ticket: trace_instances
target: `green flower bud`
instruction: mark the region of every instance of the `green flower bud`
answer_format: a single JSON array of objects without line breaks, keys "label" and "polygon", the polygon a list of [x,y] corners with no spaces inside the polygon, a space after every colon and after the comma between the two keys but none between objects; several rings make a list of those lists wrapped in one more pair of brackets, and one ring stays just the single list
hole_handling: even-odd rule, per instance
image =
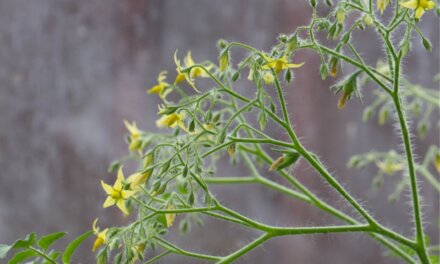
[{"label": "green flower bud", "polygon": [[326,64],[324,63],[323,62],[320,66],[320,72],[322,80],[325,80],[328,76],[328,69]]},{"label": "green flower bud", "polygon": [[333,56],[332,56],[329,62],[330,72],[330,76],[332,77],[336,77],[337,75],[338,70],[339,66],[339,59],[337,57]]},{"label": "green flower bud", "polygon": [[343,24],[345,20],[346,14],[345,10],[341,8],[339,8],[336,12],[336,19],[338,23],[338,24],[342,25]]},{"label": "green flower bud", "polygon": [[427,51],[431,52],[432,50],[432,46],[431,42],[427,39],[428,38],[422,37],[422,41],[423,45]]},{"label": "green flower bud", "polygon": [[237,81],[240,75],[240,72],[238,71],[234,73],[231,79],[232,79],[233,82]]},{"label": "green flower bud", "polygon": [[378,117],[378,121],[379,125],[384,125],[388,119],[389,117],[390,111],[389,107],[385,105],[380,109]]},{"label": "green flower bud", "polygon": [[285,79],[286,83],[290,83],[292,79],[292,71],[289,69],[288,68],[285,72]]},{"label": "green flower bud", "polygon": [[363,16],[363,21],[365,25],[369,27],[373,25],[374,22],[373,21],[372,17],[368,14],[367,14]]},{"label": "green flower bud", "polygon": [[226,49],[222,51],[220,57],[219,66],[221,71],[225,71],[229,65],[230,56],[229,55],[229,49]]},{"label": "green flower bud", "polygon": [[289,54],[293,51],[295,50],[298,45],[298,38],[297,34],[292,35],[288,41],[287,48],[287,53],[289,53]]}]

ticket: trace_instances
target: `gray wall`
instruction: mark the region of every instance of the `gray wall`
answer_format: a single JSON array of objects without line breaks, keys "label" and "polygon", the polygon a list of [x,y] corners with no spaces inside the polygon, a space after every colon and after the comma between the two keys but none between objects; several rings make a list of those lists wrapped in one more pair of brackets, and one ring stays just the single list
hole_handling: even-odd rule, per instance
[{"label": "gray wall", "polygon": [[[109,162],[127,153],[122,119],[137,120],[142,128],[153,131],[158,101],[155,97],[145,95],[145,89],[154,85],[157,73],[164,69],[174,72],[172,54],[177,47],[182,52],[191,48],[196,59],[217,59],[215,41],[220,38],[245,42],[260,48],[270,48],[279,32],[289,32],[297,26],[309,22],[310,13],[307,1],[228,0],[224,1],[204,0],[107,0],[0,0],[0,239],[3,244],[32,231],[43,233],[65,230],[73,237],[87,230],[95,217],[100,216],[102,226],[122,224],[127,221],[117,211],[101,209],[104,196],[98,181],[109,177],[106,171]],[[345,111],[337,111],[336,100],[328,88],[333,80],[322,82],[318,74],[318,57],[310,52],[301,52],[297,61],[307,61],[307,66],[296,71],[294,83],[285,89],[291,115],[298,133],[305,141],[306,146],[317,152],[348,189],[365,204],[370,211],[385,223],[405,234],[410,234],[409,221],[410,206],[404,201],[394,204],[385,203],[386,195],[372,192],[371,183],[374,170],[359,171],[347,170],[345,164],[350,155],[374,149],[387,150],[401,143],[392,132],[392,125],[380,127],[373,122],[365,124],[360,123],[362,104],[351,100]],[[274,239],[247,256],[239,263],[397,263],[394,259],[383,257],[383,250],[366,235],[334,235]],[[260,187],[241,186],[215,189],[222,201],[243,213],[268,223],[284,225],[311,225],[333,220],[317,210]],[[185,247],[220,254],[229,252],[255,237],[254,233],[208,219],[204,227],[194,229],[189,238],[174,236],[173,240],[185,243]],[[424,16],[420,25],[434,43],[434,53],[426,54],[417,39],[412,54],[406,64],[409,78],[426,86],[435,88],[429,78],[439,71],[438,52],[438,22],[432,13]],[[322,183],[321,179],[303,164],[295,172],[295,176],[332,203],[349,211],[348,206]],[[438,195],[428,186],[421,183],[426,205],[425,219],[434,224],[439,213]],[[383,49],[369,41],[375,34],[368,31],[356,39],[363,53],[368,55],[368,63],[374,63]],[[423,155],[429,143],[437,142],[438,130],[434,130],[417,148],[418,155]],[[93,256],[85,247],[76,258],[83,263],[91,263]],[[438,229],[429,227],[428,231],[436,242]],[[389,191],[394,187],[390,178],[384,188]],[[165,263],[181,263],[177,258],[171,257]]]}]

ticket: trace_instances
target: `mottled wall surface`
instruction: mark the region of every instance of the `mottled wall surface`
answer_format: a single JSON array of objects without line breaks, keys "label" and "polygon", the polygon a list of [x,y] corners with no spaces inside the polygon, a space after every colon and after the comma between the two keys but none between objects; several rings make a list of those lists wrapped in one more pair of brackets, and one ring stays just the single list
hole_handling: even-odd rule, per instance
[{"label": "mottled wall surface", "polygon": [[[172,55],[176,47],[183,52],[191,48],[196,59],[217,59],[215,41],[220,38],[245,42],[262,49],[269,49],[279,32],[289,32],[295,27],[309,22],[310,10],[306,1],[280,0],[230,0],[224,1],[204,0],[32,0],[0,0],[0,242],[9,242],[32,231],[42,234],[66,229],[73,237],[89,229],[94,218],[100,216],[103,226],[125,223],[125,219],[115,210],[103,210],[101,206],[104,196],[98,180],[109,178],[106,169],[109,162],[125,154],[123,119],[137,120],[142,128],[153,131],[158,100],[145,94],[145,89],[154,84],[157,74],[162,70],[174,71]],[[305,144],[320,155],[331,170],[356,197],[360,198],[370,211],[385,223],[406,234],[412,231],[408,228],[410,208],[404,201],[394,204],[385,203],[386,195],[371,192],[371,181],[375,170],[355,171],[346,169],[345,164],[350,155],[375,149],[384,151],[400,144],[400,140],[392,132],[392,125],[380,127],[373,122],[365,124],[360,123],[362,104],[352,101],[345,111],[337,111],[336,100],[328,88],[333,80],[322,82],[318,74],[319,64],[318,57],[310,52],[300,52],[295,59],[307,62],[307,66],[296,71],[294,83],[285,89],[293,122]],[[391,258],[383,257],[383,250],[366,235],[339,235],[281,238],[271,241],[238,262],[246,263],[398,263]],[[317,210],[266,189],[254,186],[215,188],[219,198],[227,204],[245,214],[267,223],[302,226],[334,221]],[[205,226],[193,230],[190,237],[172,237],[175,241],[185,242],[185,247],[220,254],[229,252],[255,237],[253,233],[231,225],[207,220]],[[409,79],[429,87],[435,87],[429,78],[439,71],[438,53],[439,39],[437,18],[425,16],[420,26],[434,44],[434,53],[427,54],[416,39],[413,52],[405,64]],[[349,207],[322,183],[321,179],[303,164],[295,172],[295,176],[334,205],[344,208]],[[374,64],[383,49],[369,40],[376,35],[368,30],[362,35],[357,34],[356,42],[360,45],[363,54],[368,54],[367,62]],[[428,185],[421,184],[427,206],[426,221],[433,223],[438,215],[438,196]],[[423,155],[429,143],[437,140],[439,130],[434,130],[417,148],[418,155]],[[92,263],[93,255],[85,247],[76,258],[83,263]],[[429,231],[435,242],[438,230],[432,227]],[[183,263],[171,256],[165,263]],[[384,188],[391,192],[393,184],[386,184]]]}]

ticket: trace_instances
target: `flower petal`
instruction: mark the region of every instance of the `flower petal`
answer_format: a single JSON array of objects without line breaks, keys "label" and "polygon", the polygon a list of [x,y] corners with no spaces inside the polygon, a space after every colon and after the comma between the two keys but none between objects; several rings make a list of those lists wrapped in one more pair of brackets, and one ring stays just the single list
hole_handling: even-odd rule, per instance
[{"label": "flower petal", "polygon": [[428,10],[432,9],[436,6],[435,2],[431,1],[429,1],[425,3],[425,9],[429,9]]},{"label": "flower petal", "polygon": [[108,195],[111,195],[113,191],[113,187],[107,184],[101,180],[101,183],[102,187]]},{"label": "flower petal", "polygon": [[420,6],[415,10],[415,17],[416,19],[420,19],[421,17],[425,12],[424,8]]},{"label": "flower petal", "polygon": [[118,171],[117,179],[113,187],[116,190],[122,190],[122,181],[124,180],[124,176],[122,168],[122,166],[121,166]]},{"label": "flower petal", "polygon": [[132,196],[137,192],[135,191],[122,190],[121,193],[122,199],[127,199]]},{"label": "flower petal", "polygon": [[402,5],[400,6],[405,7],[411,9],[416,9],[418,5],[418,4],[417,0],[410,0],[412,1],[408,1],[400,4]]},{"label": "flower petal", "polygon": [[116,206],[126,215],[128,215],[129,214],[127,209],[125,205],[125,200],[121,199],[120,199],[116,202]]},{"label": "flower petal", "polygon": [[117,201],[113,198],[109,196],[108,196],[105,201],[103,205],[103,208],[106,208],[111,206],[115,204],[116,202]]},{"label": "flower petal", "polygon": [[304,62],[297,64],[292,63],[288,63],[287,66],[287,68],[298,68],[304,65]]},{"label": "flower petal", "polygon": [[98,223],[98,218],[96,218],[93,223],[92,225],[94,233],[97,234],[98,234],[99,230],[100,229],[96,227],[97,221]]}]

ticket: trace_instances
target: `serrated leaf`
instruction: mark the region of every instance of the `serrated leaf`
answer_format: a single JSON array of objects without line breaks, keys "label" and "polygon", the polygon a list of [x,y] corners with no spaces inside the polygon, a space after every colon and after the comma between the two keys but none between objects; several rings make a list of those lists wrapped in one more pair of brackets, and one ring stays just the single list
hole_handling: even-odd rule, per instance
[{"label": "serrated leaf", "polygon": [[92,233],[93,235],[93,231],[91,230],[79,236],[68,245],[62,256],[62,262],[65,264],[66,264],[70,263],[72,255],[85,239],[87,239]]},{"label": "serrated leaf", "polygon": [[37,243],[39,247],[45,251],[57,240],[64,236],[67,233],[63,232],[55,232],[57,233],[52,233],[44,236],[39,239]]},{"label": "serrated leaf", "polygon": [[26,250],[19,252],[12,257],[9,261],[8,264],[15,264],[20,263],[25,260],[38,255],[32,250]]}]

